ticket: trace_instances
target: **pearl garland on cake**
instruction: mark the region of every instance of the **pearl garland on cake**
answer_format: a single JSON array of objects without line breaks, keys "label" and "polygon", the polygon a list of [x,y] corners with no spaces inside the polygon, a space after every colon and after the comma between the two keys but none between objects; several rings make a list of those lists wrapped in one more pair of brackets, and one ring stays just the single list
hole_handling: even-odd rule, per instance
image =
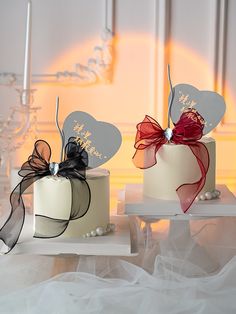
[{"label": "pearl garland on cake", "polygon": [[214,190],[210,192],[206,192],[203,194],[198,195],[195,199],[196,201],[200,201],[211,200],[216,199],[220,197],[221,193],[220,191],[215,189],[216,190]]},{"label": "pearl garland on cake", "polygon": [[108,223],[106,228],[104,228],[100,226],[96,227],[96,229],[86,233],[86,234],[83,235],[84,238],[91,237],[102,236],[107,234],[111,232],[114,232],[116,227],[115,224],[111,223]]}]

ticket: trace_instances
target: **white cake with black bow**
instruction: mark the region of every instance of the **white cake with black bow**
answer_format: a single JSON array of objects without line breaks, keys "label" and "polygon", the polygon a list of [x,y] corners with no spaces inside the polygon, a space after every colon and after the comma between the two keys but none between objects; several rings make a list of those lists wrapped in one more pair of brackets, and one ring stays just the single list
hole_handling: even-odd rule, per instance
[{"label": "white cake with black bow", "polygon": [[[70,220],[66,229],[62,234],[61,237],[79,237],[85,235],[89,236],[89,233],[100,235],[106,231],[109,224],[109,210],[110,202],[109,179],[110,175],[108,170],[102,169],[93,169],[86,172],[86,180],[90,188],[91,196],[89,207],[84,215],[78,219]],[[47,224],[41,223],[37,216],[46,216],[56,220],[67,221],[70,219],[72,204],[72,192],[70,180],[64,177],[56,176],[47,176],[35,182],[34,187],[34,213],[36,217],[35,233],[42,236],[46,234],[50,235],[51,230],[47,230]],[[82,187],[77,189],[77,195],[74,195],[73,200],[77,205],[78,207],[83,206],[83,192]],[[75,179],[78,185],[83,184],[79,180]]]}]

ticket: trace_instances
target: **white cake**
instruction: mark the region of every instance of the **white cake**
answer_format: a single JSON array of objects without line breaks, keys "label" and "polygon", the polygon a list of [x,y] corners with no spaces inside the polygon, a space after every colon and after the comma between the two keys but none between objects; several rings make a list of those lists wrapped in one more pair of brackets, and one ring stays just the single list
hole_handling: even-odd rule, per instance
[{"label": "white cake", "polygon": [[[70,221],[67,228],[61,237],[79,237],[97,228],[95,227],[101,227],[105,228],[109,222],[109,171],[97,168],[97,169],[88,170],[86,173],[86,179],[91,191],[91,202],[87,213],[82,217],[78,219]],[[47,176],[34,183],[34,215],[41,215],[57,219],[69,219],[71,208],[71,202],[72,198],[71,193],[71,186],[70,182],[67,178],[55,176]],[[82,195],[78,197],[84,197]]]},{"label": "white cake", "polygon": [[[188,146],[184,145],[178,145],[169,143],[171,144],[164,144],[158,151],[156,156],[157,160],[157,164],[150,168],[144,170],[144,195],[157,199],[170,200],[178,200],[176,189],[181,185],[185,183],[193,183],[200,179],[201,173],[196,159]],[[208,148],[210,163],[205,184],[200,194],[213,191],[215,188],[215,139],[204,137],[200,140]]]}]

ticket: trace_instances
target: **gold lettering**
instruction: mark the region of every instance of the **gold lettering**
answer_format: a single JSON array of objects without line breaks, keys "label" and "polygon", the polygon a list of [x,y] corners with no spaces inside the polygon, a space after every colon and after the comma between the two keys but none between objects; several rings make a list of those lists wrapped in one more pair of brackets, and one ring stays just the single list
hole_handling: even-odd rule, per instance
[{"label": "gold lettering", "polygon": [[[100,159],[104,158],[108,158],[106,156],[104,157],[101,155],[103,154],[98,151],[97,150],[95,146],[92,146],[92,141],[90,140],[89,139],[92,134],[89,130],[85,130],[84,129],[84,124],[80,124],[76,121],[75,120],[76,124],[74,127],[74,131],[78,134],[76,138],[75,137],[75,142],[79,144],[89,155],[94,156]],[[84,130],[83,132],[80,131]]]},{"label": "gold lettering", "polygon": [[179,102],[183,103],[181,104],[186,104],[187,100],[188,102],[189,95],[186,95],[182,94],[179,99]]},{"label": "gold lettering", "polygon": [[96,150],[94,146],[90,148],[89,153],[91,155],[93,155]]},{"label": "gold lettering", "polygon": [[94,152],[94,156],[99,157],[97,158],[102,159],[102,154],[96,151]]},{"label": "gold lettering", "polygon": [[198,103],[196,101],[192,100],[190,104],[190,108],[192,108]]},{"label": "gold lettering", "polygon": [[76,124],[74,127],[74,131],[75,131],[79,134],[83,129],[84,128],[84,124],[80,125],[81,124],[77,123]]},{"label": "gold lettering", "polygon": [[85,134],[84,135],[85,140],[86,139],[91,136],[92,133],[88,131],[84,132]]},{"label": "gold lettering", "polygon": [[87,151],[88,151],[89,148],[91,144],[91,141],[89,140],[85,141],[87,142],[82,142],[84,143],[80,146]]},{"label": "gold lettering", "polygon": [[[184,107],[192,108],[198,103],[194,100],[191,100],[189,94],[186,95],[184,94],[180,91],[179,90],[180,97],[179,95],[179,99],[178,99],[180,103],[184,105]],[[183,111],[183,108],[180,110]]]},{"label": "gold lettering", "polygon": [[75,139],[75,142],[81,145],[82,143],[82,141],[80,137],[78,135]]},{"label": "gold lettering", "polygon": [[186,110],[186,114],[188,118],[196,122],[199,120],[202,125],[206,125],[207,123],[201,116],[200,114],[196,114],[197,111],[195,109],[191,109],[191,111]]}]

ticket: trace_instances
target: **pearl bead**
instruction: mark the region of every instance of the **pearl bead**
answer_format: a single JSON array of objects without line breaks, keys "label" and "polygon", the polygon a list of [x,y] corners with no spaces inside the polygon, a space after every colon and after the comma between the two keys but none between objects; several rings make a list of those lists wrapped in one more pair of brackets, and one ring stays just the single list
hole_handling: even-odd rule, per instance
[{"label": "pearl bead", "polygon": [[205,195],[200,195],[200,197],[199,197],[201,201],[204,201],[205,199]]},{"label": "pearl bead", "polygon": [[98,236],[102,236],[104,233],[104,228],[102,227],[97,227],[96,229],[96,233]]},{"label": "pearl bead", "polygon": [[85,238],[87,237],[86,234],[83,234],[82,237]]},{"label": "pearl bead", "polygon": [[195,199],[195,200],[197,203],[200,199],[198,195]]},{"label": "pearl bead", "polygon": [[95,230],[92,230],[90,233],[92,237],[95,237],[97,234]]},{"label": "pearl bead", "polygon": [[219,190],[215,190],[216,197],[219,197],[221,193]]},{"label": "pearl bead", "polygon": [[205,193],[205,197],[207,200],[211,200],[212,198],[212,193],[211,192],[207,192]]},{"label": "pearl bead", "polygon": [[86,233],[86,237],[90,237],[92,235],[89,233],[90,232]]},{"label": "pearl bead", "polygon": [[116,228],[115,224],[111,223],[110,222],[109,227],[111,231],[115,231],[115,226]]},{"label": "pearl bead", "polygon": [[217,198],[217,193],[214,191],[216,190],[212,191],[212,197],[213,199]]},{"label": "pearl bead", "polygon": [[110,232],[111,230],[110,226],[108,225],[106,229],[106,232]]}]

